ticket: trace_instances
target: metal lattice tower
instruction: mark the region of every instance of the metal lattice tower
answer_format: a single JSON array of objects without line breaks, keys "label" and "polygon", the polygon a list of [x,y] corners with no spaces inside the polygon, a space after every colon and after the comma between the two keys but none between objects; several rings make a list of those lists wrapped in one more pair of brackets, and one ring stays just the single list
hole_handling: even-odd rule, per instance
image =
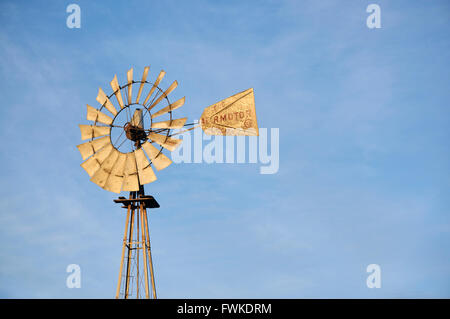
[{"label": "metal lattice tower", "polygon": [[160,206],[153,197],[145,195],[143,186],[141,186],[141,190],[137,192],[130,192],[129,200],[123,197],[113,201],[122,204],[127,211],[123,241],[121,262],[120,265],[119,276],[115,298],[151,298],[157,298],[153,264],[152,260],[147,209],[156,208]]}]

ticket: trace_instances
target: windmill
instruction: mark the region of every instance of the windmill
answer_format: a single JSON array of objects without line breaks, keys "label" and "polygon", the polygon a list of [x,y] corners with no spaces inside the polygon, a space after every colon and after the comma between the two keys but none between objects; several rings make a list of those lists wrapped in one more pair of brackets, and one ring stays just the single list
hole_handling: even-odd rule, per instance
[{"label": "windmill", "polygon": [[[186,123],[187,118],[173,118],[173,112],[185,104],[185,97],[173,102],[169,100],[169,95],[178,85],[176,80],[164,91],[160,85],[166,73],[161,71],[154,82],[146,81],[151,67],[145,67],[141,80],[133,80],[133,67],[126,74],[127,82],[120,86],[116,74],[110,84],[112,92],[109,96],[100,87],[96,99],[100,106],[98,109],[87,104],[87,120],[94,123],[79,125],[82,139],[87,141],[77,146],[83,159],[81,166],[89,175],[91,181],[106,190],[115,193],[128,192],[128,198],[121,196],[113,201],[126,208],[126,215],[118,282],[115,297],[132,298],[157,298],[154,270],[152,260],[147,210],[161,207],[153,197],[145,194],[144,185],[157,180],[155,172],[168,167],[172,162],[162,151],[173,151],[183,142],[175,135],[201,127],[207,135],[259,135],[255,110],[253,89],[246,90],[216,103],[206,108],[200,118],[199,123]],[[112,102],[115,98],[117,106]]]}]

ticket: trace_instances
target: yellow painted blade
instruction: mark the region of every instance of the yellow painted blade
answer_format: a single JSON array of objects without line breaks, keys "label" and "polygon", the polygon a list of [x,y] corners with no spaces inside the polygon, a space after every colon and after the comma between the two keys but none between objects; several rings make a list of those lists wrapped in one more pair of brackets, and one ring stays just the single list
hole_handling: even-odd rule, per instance
[{"label": "yellow painted blade", "polygon": [[103,188],[106,190],[116,193],[120,193],[121,191],[124,178],[124,174],[126,158],[127,158],[126,154],[119,152],[118,157],[105,184]]},{"label": "yellow painted blade", "polygon": [[81,167],[87,172],[90,177],[92,177],[99,168],[100,170],[100,166],[103,162],[106,159],[113,148],[112,144],[108,144],[100,150],[81,164]]},{"label": "yellow painted blade", "polygon": [[83,125],[79,125],[79,126],[81,133],[81,139],[84,140],[98,137],[111,134],[110,133],[111,127],[107,126],[84,125]]},{"label": "yellow painted blade", "polygon": [[140,97],[146,80],[147,78],[150,67],[148,66],[144,68],[143,76],[142,77],[141,82],[138,93],[136,100],[136,103],[139,104]]},{"label": "yellow painted blade", "polygon": [[153,122],[151,126],[153,128],[164,128],[173,129],[182,128],[184,125],[187,119],[188,118],[183,118],[179,119],[176,119],[159,122]]},{"label": "yellow painted blade", "polygon": [[113,119],[107,115],[98,110],[93,107],[89,105],[87,105],[87,120],[92,121],[94,121],[108,125],[111,125],[113,121]]},{"label": "yellow painted blade", "polygon": [[259,131],[257,123],[254,99],[254,93],[252,88],[247,90],[234,95],[210,106],[205,109],[200,119],[201,126],[204,132],[209,135],[230,135],[253,136],[259,136]]},{"label": "yellow painted blade", "polygon": [[116,109],[108,98],[104,92],[100,87],[98,93],[96,100],[103,106],[104,105],[108,111],[112,113],[115,117],[117,115],[117,111]]},{"label": "yellow painted blade", "polygon": [[112,89],[121,108],[122,110],[124,107],[123,101],[122,97],[120,87],[118,83],[117,76],[115,75],[113,79],[110,83]]},{"label": "yellow painted blade", "polygon": [[154,133],[150,133],[148,136],[150,139],[163,147],[171,151],[173,151],[182,143],[182,139],[176,139],[162,135]]},{"label": "yellow painted blade", "polygon": [[132,102],[132,90],[133,72],[133,68],[132,68],[127,72],[128,90],[128,104],[129,106]]},{"label": "yellow painted blade", "polygon": [[164,93],[150,106],[149,105],[148,110],[150,110],[159,103],[162,99],[166,97],[176,88],[178,84],[177,81],[174,81]]},{"label": "yellow painted blade", "polygon": [[161,81],[166,73],[165,72],[164,70],[161,70],[156,80],[147,96],[143,104],[145,105],[148,101],[149,99],[152,95],[154,91]]},{"label": "yellow painted blade", "polygon": [[140,148],[134,152],[135,154],[139,177],[139,183],[142,185],[153,182],[157,179],[156,176],[153,171],[147,158],[144,153],[144,151]]},{"label": "yellow painted blade", "polygon": [[152,119],[162,115],[179,108],[184,105],[185,101],[185,97],[184,97],[165,107],[159,111],[154,113],[151,117]]},{"label": "yellow painted blade", "polygon": [[110,140],[110,136],[105,136],[100,138],[78,145],[77,146],[82,156],[83,160],[84,160],[95,153],[103,147],[108,144],[111,144]]},{"label": "yellow painted blade", "polygon": [[136,164],[136,160],[134,152],[133,152],[125,154],[127,157],[125,163],[124,179],[123,182],[122,191],[139,191],[138,174]]},{"label": "yellow painted blade", "polygon": [[103,162],[100,166],[96,173],[92,176],[91,181],[103,188],[104,187],[111,172],[120,153],[119,151],[114,148],[113,148],[108,156]]},{"label": "yellow painted blade", "polygon": [[146,153],[150,159],[154,167],[159,171],[169,166],[172,162],[169,158],[165,156],[162,152],[147,141],[142,146]]}]

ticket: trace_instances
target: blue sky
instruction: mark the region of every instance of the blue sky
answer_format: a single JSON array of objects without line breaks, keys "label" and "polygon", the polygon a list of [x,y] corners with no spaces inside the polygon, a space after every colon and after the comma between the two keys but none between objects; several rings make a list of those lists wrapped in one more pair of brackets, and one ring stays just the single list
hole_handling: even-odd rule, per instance
[{"label": "blue sky", "polygon": [[[86,103],[94,106],[99,85],[105,89],[115,73],[124,82],[126,71],[133,66],[138,78],[145,66],[150,65],[152,79],[161,68],[167,72],[163,87],[178,79],[179,85],[172,98],[187,97],[180,114],[196,120],[207,105],[253,86],[259,127],[280,129],[280,169],[276,175],[260,175],[259,164],[175,164],[158,174],[158,181],[145,188],[162,206],[149,217],[158,295],[163,298],[380,298],[450,297],[449,105],[450,11],[449,1],[322,1],[85,1],[1,1],[0,62],[1,87],[0,132],[2,138],[0,200],[0,298],[109,298],[114,296],[123,234],[124,212],[111,201],[117,197],[93,184],[80,166],[82,159],[75,146],[81,142],[78,124],[86,124]],[[371,3],[380,4],[382,29],[366,28],[366,6]],[[82,288],[66,288],[66,266],[73,263],[81,265]],[[70,29],[66,27],[66,6],[76,2],[81,8],[81,29]],[[380,264],[382,289],[369,289],[366,285],[368,264]]]}]

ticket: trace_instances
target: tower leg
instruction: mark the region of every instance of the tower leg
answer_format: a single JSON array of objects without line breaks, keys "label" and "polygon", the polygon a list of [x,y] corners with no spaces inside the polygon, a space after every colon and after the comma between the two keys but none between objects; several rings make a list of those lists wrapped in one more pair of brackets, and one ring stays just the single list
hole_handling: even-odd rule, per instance
[{"label": "tower leg", "polygon": [[[122,250],[120,266],[118,282],[116,292],[115,298],[118,299],[119,297],[121,284],[122,278],[123,265],[125,250],[127,243],[127,235],[129,219],[131,207],[131,202],[128,206],[127,211],[125,227],[124,233]],[[130,195],[130,200],[131,198],[131,193]]]},{"label": "tower leg", "polygon": [[146,239],[146,245],[148,252],[150,271],[152,287],[153,299],[157,299],[156,288],[154,276],[154,271],[152,261],[151,250],[149,232],[147,213],[145,207],[144,209],[145,228],[147,241]]},{"label": "tower leg", "polygon": [[[147,258],[146,239],[146,232],[142,231],[142,249],[144,257],[144,261],[145,281],[145,286],[146,298],[149,299],[149,295],[148,278]],[[143,219],[144,215],[143,204],[141,201],[140,205],[140,209],[141,225],[145,224],[144,223]]]},{"label": "tower leg", "polygon": [[139,249],[139,245],[140,227],[139,228],[140,220],[140,216],[141,214],[139,210],[137,210],[136,221],[136,244],[135,248],[136,252],[135,256],[136,260],[136,266],[137,264],[136,271],[136,299],[139,299],[139,292],[140,294],[139,285],[139,254],[140,256]]},{"label": "tower leg", "polygon": [[129,295],[130,280],[131,260],[132,251],[133,239],[133,232],[134,220],[135,210],[133,206],[131,210],[130,225],[128,243],[127,248],[128,246],[127,265],[126,273],[125,290],[125,296],[124,294],[125,299],[127,299]]}]

